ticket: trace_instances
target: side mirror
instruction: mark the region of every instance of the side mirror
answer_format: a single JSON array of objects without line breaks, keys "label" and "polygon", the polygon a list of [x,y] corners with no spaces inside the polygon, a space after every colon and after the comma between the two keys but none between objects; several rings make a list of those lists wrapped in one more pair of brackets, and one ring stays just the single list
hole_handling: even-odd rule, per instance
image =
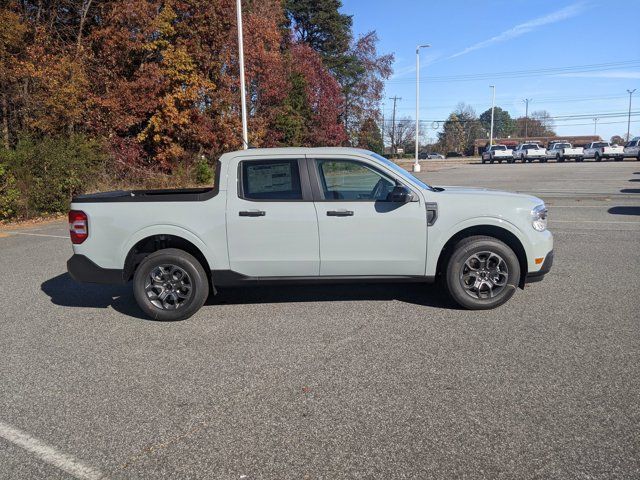
[{"label": "side mirror", "polygon": [[402,185],[396,185],[391,192],[387,195],[387,201],[391,202],[400,203],[407,203],[413,201],[414,197],[411,191],[406,187]]}]

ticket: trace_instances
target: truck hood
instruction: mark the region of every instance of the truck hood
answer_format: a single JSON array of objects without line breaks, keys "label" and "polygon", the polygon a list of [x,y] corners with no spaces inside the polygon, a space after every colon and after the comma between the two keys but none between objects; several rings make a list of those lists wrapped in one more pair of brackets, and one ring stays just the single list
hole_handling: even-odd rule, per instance
[{"label": "truck hood", "polygon": [[516,204],[532,204],[535,206],[545,202],[534,196],[526,194],[489,189],[480,187],[445,186],[439,186],[443,189],[438,195],[450,195],[460,197],[468,196],[469,200],[476,199],[480,201],[493,199],[505,201],[512,201]]}]

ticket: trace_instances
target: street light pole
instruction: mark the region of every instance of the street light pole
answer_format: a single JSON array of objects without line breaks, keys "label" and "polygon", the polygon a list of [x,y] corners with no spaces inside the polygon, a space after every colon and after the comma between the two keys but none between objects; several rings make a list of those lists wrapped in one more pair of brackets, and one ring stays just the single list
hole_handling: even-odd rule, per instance
[{"label": "street light pole", "polygon": [[631,90],[627,89],[627,91],[629,94],[629,102],[628,119],[628,123],[627,136],[626,140],[628,143],[631,139],[630,134],[630,122],[631,112],[632,94],[637,90],[635,89]]},{"label": "street light pole", "polygon": [[594,122],[594,136],[598,135],[597,134],[597,123],[599,120],[599,118],[593,118]]},{"label": "street light pole", "polygon": [[529,102],[533,100],[531,99],[525,99],[522,101],[526,104],[525,123],[525,142],[528,138],[528,110]]},{"label": "street light pole", "polygon": [[493,140],[494,122],[494,118],[495,98],[495,85],[491,85],[490,88],[492,88],[493,92],[492,102],[491,115],[490,136],[490,148],[493,144]]},{"label": "street light pole", "polygon": [[238,45],[239,51],[239,64],[240,84],[241,104],[242,126],[242,131],[243,149],[248,149],[248,134],[247,121],[246,98],[244,63],[243,40],[242,17],[242,13],[241,0],[236,0],[237,12]]},{"label": "street light pole", "polygon": [[419,52],[421,48],[428,48],[430,47],[429,43],[424,45],[418,45],[416,48],[416,114],[415,137],[415,161],[413,167],[413,172],[420,172],[421,168],[419,164],[419,97]]}]

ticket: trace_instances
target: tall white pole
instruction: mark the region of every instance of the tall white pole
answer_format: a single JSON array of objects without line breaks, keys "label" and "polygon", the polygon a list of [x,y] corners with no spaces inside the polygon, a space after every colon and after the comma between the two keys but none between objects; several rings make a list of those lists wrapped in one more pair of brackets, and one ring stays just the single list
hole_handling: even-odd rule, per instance
[{"label": "tall white pole", "polygon": [[493,144],[493,140],[494,122],[494,118],[495,98],[495,87],[496,86],[492,85],[490,86],[493,90],[493,95],[492,102],[491,115],[490,136],[490,148]]},{"label": "tall white pole", "polygon": [[597,134],[597,123],[599,119],[600,118],[593,118],[594,122],[594,136],[598,135]]},{"label": "tall white pole", "polygon": [[626,140],[628,143],[631,139],[630,134],[630,122],[631,112],[632,96],[636,89],[631,90],[627,89],[628,94],[629,92],[629,96],[628,123],[627,136]]},{"label": "tall white pole", "polygon": [[239,59],[239,64],[241,99],[242,131],[243,149],[247,149],[249,144],[248,143],[247,115],[246,106],[246,95],[244,65],[243,38],[242,19],[242,13],[241,0],[236,0],[237,8],[237,21],[238,37]]},{"label": "tall white pole", "polygon": [[413,167],[413,172],[420,172],[421,168],[419,162],[419,136],[420,132],[419,127],[419,74],[420,70],[419,63],[419,54],[420,48],[427,48],[431,46],[427,44],[425,45],[420,45],[416,47],[416,103],[415,138],[415,159]]}]

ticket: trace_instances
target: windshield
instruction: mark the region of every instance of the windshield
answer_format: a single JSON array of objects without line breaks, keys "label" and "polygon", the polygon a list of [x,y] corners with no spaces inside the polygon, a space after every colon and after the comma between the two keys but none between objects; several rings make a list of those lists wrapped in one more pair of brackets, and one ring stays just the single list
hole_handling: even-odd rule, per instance
[{"label": "windshield", "polygon": [[395,172],[406,179],[416,184],[425,189],[429,190],[433,190],[433,188],[412,175],[407,171],[393,162],[382,156],[373,152],[367,151],[368,154],[377,160],[381,162],[390,168]]},{"label": "windshield", "polygon": [[605,142],[598,142],[593,144],[593,148],[608,147],[610,146],[609,143]]},{"label": "windshield", "polygon": [[554,148],[558,149],[561,148],[572,148],[570,143],[561,143],[559,144],[554,144]]},{"label": "windshield", "polygon": [[494,151],[502,151],[507,150],[507,147],[503,145],[496,145],[498,146],[493,146],[490,148]]},{"label": "windshield", "polygon": [[536,144],[527,144],[523,146],[523,149],[537,149],[540,147]]}]

